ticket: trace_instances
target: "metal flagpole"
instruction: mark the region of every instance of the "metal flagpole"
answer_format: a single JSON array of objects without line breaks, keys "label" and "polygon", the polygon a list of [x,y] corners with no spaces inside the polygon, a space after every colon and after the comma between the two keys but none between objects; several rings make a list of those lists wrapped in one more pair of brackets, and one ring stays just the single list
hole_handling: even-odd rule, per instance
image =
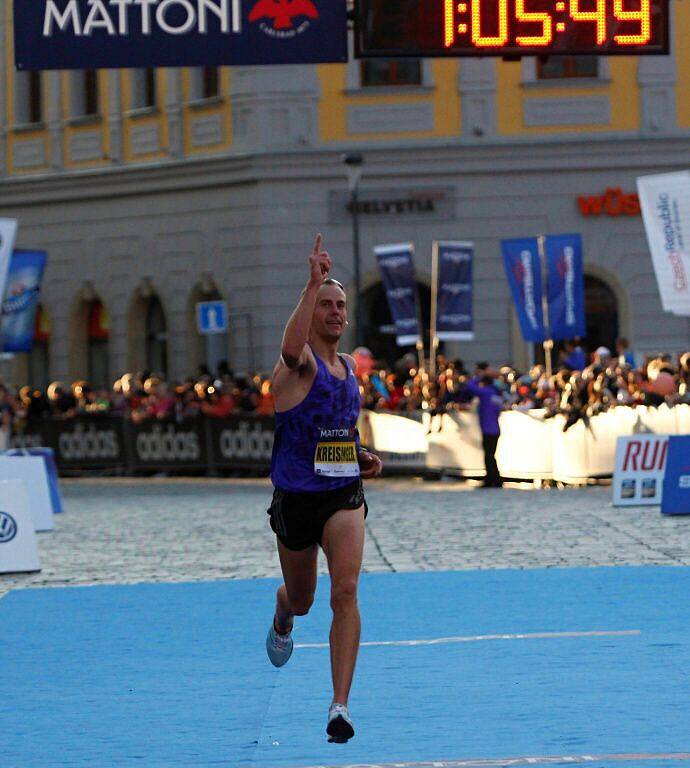
[{"label": "metal flagpole", "polygon": [[538,251],[540,262],[540,267],[542,274],[542,306],[544,318],[544,325],[546,332],[546,338],[543,343],[545,358],[546,373],[549,378],[552,376],[552,352],[554,345],[554,341],[550,336],[550,332],[548,310],[548,266],[546,259],[544,246],[545,238],[542,234],[537,237],[538,245]]},{"label": "metal flagpole", "polygon": [[431,296],[430,319],[430,362],[429,366],[430,370],[430,376],[433,380],[436,374],[436,356],[438,347],[437,326],[437,307],[438,257],[439,253],[438,242],[434,241],[432,247],[432,275]]}]

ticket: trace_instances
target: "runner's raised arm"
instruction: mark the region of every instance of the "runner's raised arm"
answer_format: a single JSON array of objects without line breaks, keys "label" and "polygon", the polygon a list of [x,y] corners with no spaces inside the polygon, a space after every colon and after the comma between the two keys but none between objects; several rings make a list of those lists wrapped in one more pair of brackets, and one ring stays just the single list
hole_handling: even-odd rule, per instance
[{"label": "runner's raised arm", "polygon": [[300,364],[304,348],[307,341],[319,288],[330,271],[331,261],[327,252],[321,250],[322,242],[322,234],[317,234],[313,250],[309,257],[310,276],[299,302],[292,314],[286,326],[282,340],[281,351],[283,361],[288,368],[293,369],[297,368]]}]

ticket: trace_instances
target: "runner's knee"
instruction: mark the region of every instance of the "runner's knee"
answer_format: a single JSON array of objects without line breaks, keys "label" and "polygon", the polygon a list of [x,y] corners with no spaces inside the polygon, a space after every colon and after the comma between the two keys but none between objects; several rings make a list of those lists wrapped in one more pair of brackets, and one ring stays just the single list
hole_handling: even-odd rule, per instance
[{"label": "runner's knee", "polygon": [[356,603],[357,599],[357,578],[343,578],[332,584],[331,593],[331,607],[333,611],[341,609],[347,608]]},{"label": "runner's knee", "polygon": [[309,611],[314,601],[314,593],[303,595],[301,595],[294,598],[290,597],[289,600],[291,612],[295,615],[300,616],[306,615]]}]

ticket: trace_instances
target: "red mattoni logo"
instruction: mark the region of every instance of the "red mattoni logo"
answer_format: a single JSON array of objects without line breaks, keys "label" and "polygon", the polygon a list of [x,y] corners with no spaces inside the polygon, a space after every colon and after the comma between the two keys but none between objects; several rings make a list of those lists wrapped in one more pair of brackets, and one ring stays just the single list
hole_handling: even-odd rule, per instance
[{"label": "red mattoni logo", "polygon": [[266,34],[271,37],[283,39],[289,39],[303,33],[309,28],[311,21],[318,19],[319,14],[312,0],[259,0],[249,13],[249,22],[259,22],[260,29]]}]

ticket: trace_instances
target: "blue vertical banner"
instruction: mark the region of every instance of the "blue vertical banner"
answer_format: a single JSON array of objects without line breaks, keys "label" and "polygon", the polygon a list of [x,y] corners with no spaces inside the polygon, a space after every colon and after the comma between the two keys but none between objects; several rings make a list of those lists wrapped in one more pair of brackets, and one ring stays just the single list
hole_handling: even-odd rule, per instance
[{"label": "blue vertical banner", "polygon": [[503,260],[520,324],[523,340],[530,342],[542,342],[547,338],[545,328],[543,308],[543,294],[540,257],[537,238],[521,238],[501,240]]},{"label": "blue vertical banner", "polygon": [[443,242],[434,242],[434,247],[437,251],[438,267],[436,334],[437,340],[465,340],[469,341],[474,339],[473,324],[473,282],[472,278],[473,266],[474,244],[469,242]]},{"label": "blue vertical banner", "polygon": [[663,486],[661,506],[661,513],[668,515],[690,515],[690,435],[673,435],[669,437]]},{"label": "blue vertical banner", "polygon": [[415,344],[421,340],[416,284],[413,260],[414,247],[411,243],[378,246],[373,249],[377,258],[390,311],[395,324],[397,345],[404,346]]},{"label": "blue vertical banner", "polygon": [[3,352],[29,352],[33,347],[35,318],[39,299],[40,287],[48,255],[42,251],[14,251],[11,258],[0,320],[0,342]]},{"label": "blue vertical banner", "polygon": [[545,237],[545,248],[548,278],[547,285],[549,337],[555,340],[585,337],[586,331],[584,296],[583,253],[580,234],[564,234]]}]

